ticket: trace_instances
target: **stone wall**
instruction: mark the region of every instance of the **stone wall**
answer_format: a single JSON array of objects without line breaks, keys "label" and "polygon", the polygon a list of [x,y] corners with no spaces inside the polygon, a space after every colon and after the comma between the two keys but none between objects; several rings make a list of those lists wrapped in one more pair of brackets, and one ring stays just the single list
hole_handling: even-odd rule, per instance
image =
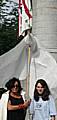
[{"label": "stone wall", "polygon": [[45,48],[53,55],[57,62],[57,0],[32,0],[33,8],[33,14],[32,27],[32,31],[33,35],[34,35],[39,39],[40,43]]}]

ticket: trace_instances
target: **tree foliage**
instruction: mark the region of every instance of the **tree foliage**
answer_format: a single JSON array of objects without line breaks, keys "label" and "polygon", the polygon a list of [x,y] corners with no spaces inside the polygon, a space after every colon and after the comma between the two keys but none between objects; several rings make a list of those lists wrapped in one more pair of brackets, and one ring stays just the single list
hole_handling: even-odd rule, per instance
[{"label": "tree foliage", "polygon": [[18,34],[18,4],[10,0],[1,0],[0,3],[0,55],[1,55],[8,51],[15,46],[18,42],[17,38]]}]

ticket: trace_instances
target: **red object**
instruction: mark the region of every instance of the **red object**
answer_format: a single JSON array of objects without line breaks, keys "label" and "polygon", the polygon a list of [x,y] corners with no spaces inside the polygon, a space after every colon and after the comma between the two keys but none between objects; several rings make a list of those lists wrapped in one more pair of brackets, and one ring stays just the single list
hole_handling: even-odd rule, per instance
[{"label": "red object", "polygon": [[29,10],[25,2],[25,0],[22,0],[22,2],[24,6],[25,11],[29,18],[29,19],[32,18],[32,15],[31,15]]}]

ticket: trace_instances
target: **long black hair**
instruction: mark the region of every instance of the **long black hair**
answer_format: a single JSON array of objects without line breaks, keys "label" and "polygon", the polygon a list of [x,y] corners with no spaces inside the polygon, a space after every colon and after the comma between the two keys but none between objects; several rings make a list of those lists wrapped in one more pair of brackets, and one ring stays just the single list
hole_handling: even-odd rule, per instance
[{"label": "long black hair", "polygon": [[41,79],[37,80],[37,81],[35,85],[34,93],[34,97],[35,101],[38,101],[39,99],[39,94],[36,88],[39,82],[42,86],[43,86],[44,90],[41,96],[44,101],[49,100],[49,95],[51,94],[48,86],[45,80]]},{"label": "long black hair", "polygon": [[10,90],[11,92],[11,90],[14,86],[14,84],[17,80],[18,84],[18,94],[20,94],[22,89],[20,81],[18,78],[12,77],[14,78],[12,78],[5,84],[5,88],[6,86],[7,90]]}]

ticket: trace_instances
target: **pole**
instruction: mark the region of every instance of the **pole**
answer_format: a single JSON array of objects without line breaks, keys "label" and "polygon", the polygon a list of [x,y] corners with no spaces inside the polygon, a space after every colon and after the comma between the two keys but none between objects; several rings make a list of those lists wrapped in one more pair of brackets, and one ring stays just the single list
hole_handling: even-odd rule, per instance
[{"label": "pole", "polygon": [[30,65],[31,55],[30,51],[31,53],[31,46],[28,46],[28,74],[26,82],[26,91],[27,99],[31,98],[29,96],[29,87],[30,75]]},{"label": "pole", "polygon": [[18,17],[18,32],[20,36],[20,0],[19,1],[19,8],[18,12],[19,16]]},{"label": "pole", "polygon": [[18,23],[18,27],[19,37],[21,35],[22,31],[22,2],[23,1],[19,0],[19,9],[18,13],[19,13]]},{"label": "pole", "polygon": [[[28,50],[27,48],[28,52],[27,50],[28,54],[28,74],[26,82],[26,98],[27,100],[30,99],[29,92],[29,88],[30,76],[30,68],[31,56],[31,47],[28,43]],[[29,120],[30,120],[30,109],[28,107],[27,112],[26,118],[27,117],[26,120],[28,119]],[[31,36],[29,34],[30,34],[29,30],[28,32],[29,37]]]}]

